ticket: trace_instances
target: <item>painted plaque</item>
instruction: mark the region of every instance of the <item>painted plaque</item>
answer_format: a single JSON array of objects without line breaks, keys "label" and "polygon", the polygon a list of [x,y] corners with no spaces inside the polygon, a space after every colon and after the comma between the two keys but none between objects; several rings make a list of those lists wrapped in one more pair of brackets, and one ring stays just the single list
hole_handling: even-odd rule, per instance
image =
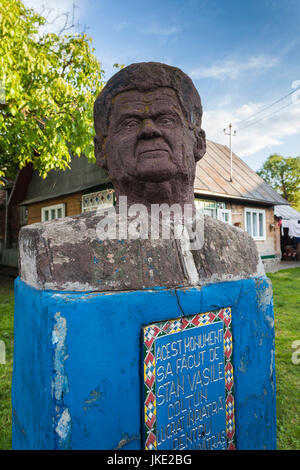
[{"label": "painted plaque", "polygon": [[212,450],[235,449],[234,389],[232,355],[231,308],[225,308],[218,310],[156,323],[143,327],[143,363],[144,385],[144,446],[146,450]]}]

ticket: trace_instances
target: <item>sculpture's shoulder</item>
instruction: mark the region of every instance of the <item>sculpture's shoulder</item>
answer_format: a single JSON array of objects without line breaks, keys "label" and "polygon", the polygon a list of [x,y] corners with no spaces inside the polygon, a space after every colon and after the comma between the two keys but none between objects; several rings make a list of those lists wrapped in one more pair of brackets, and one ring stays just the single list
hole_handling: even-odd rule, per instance
[{"label": "sculpture's shoulder", "polygon": [[99,226],[103,231],[103,222],[114,225],[116,215],[115,208],[111,208],[26,226],[21,229],[19,237],[19,270],[21,278],[30,285],[40,289],[47,289],[77,291],[108,291],[135,290],[158,287],[170,288],[179,286],[184,287],[251,277],[262,274],[260,261],[254,241],[248,234],[236,228],[207,216],[201,216],[198,227],[201,243],[196,248],[173,237],[167,238],[124,238],[112,235],[111,239],[103,239],[99,234]]},{"label": "sculpture's shoulder", "polygon": [[[112,208],[100,210],[43,223],[34,224],[22,228],[19,237],[19,270],[21,278],[29,284],[37,288],[77,291],[84,291],[135,290],[160,286],[169,287],[188,284],[185,276],[177,246],[177,240],[128,238],[120,236],[118,230],[120,221],[113,206]],[[111,233],[108,239],[103,238],[103,231],[106,225],[110,227]],[[131,221],[124,218],[128,225]]]},{"label": "sculpture's shoulder", "polygon": [[78,267],[79,258],[82,274],[81,278],[84,279],[84,266],[89,250],[89,246],[96,236],[96,229],[98,218],[95,211],[82,214],[29,225],[22,227],[19,233],[19,272],[22,279],[31,285],[38,288],[60,288],[60,276],[59,271],[67,268],[66,276],[69,276],[70,283],[75,276],[70,276],[70,269],[72,265],[75,271]]},{"label": "sculpture's shoulder", "polygon": [[203,230],[204,230],[203,244],[202,248],[193,252],[193,257],[200,281],[209,278],[222,281],[238,278],[244,278],[253,277],[264,273],[264,269],[254,240],[249,234],[241,229],[208,216],[204,216]]}]

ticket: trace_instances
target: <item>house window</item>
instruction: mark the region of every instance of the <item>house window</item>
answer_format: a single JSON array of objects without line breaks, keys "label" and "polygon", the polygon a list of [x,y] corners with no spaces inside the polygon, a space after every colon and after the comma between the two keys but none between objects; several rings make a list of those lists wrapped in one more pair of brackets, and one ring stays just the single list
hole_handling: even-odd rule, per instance
[{"label": "house window", "polygon": [[41,214],[42,222],[46,221],[60,218],[65,217],[65,205],[63,202],[62,204],[58,204],[50,206],[44,207],[41,210]]},{"label": "house window", "polygon": [[[220,209],[226,210],[226,206],[224,202],[210,201],[198,199],[196,197],[195,202],[196,209],[200,212],[204,213],[204,214],[217,219],[219,218],[218,213]],[[219,219],[222,220],[224,219]]]},{"label": "house window", "polygon": [[28,207],[26,206],[20,206],[20,225],[24,225],[28,224]]},{"label": "house window", "polygon": [[231,210],[229,209],[218,209],[217,216],[218,219],[225,223],[232,224],[231,217]]},{"label": "house window", "polygon": [[265,210],[253,209],[245,208],[245,228],[249,235],[250,235],[256,240],[265,240],[266,236]]},{"label": "house window", "polygon": [[99,207],[106,208],[114,205],[115,198],[115,194],[113,189],[105,190],[82,195],[82,213],[91,211],[95,210]]}]

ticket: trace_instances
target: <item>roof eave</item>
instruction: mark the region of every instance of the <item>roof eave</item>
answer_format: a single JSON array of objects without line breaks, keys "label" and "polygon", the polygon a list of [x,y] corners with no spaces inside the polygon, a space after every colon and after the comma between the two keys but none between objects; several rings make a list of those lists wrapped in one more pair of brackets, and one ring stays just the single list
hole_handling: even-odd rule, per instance
[{"label": "roof eave", "polygon": [[73,188],[67,191],[64,191],[49,195],[45,195],[41,197],[37,197],[29,199],[23,201],[18,205],[23,206],[38,203],[45,201],[52,200],[50,199],[55,199],[72,194],[86,191],[94,188],[99,187],[99,190],[105,189],[110,183],[111,182],[103,182],[105,183],[100,183],[96,187],[93,183],[93,185],[84,185]]},{"label": "roof eave", "polygon": [[231,200],[248,202],[251,203],[256,203],[263,204],[267,206],[284,205],[288,205],[288,203],[286,202],[280,202],[272,200],[269,201],[265,199],[250,198],[243,196],[230,195],[228,194],[214,192],[206,190],[200,190],[194,189],[194,194],[198,195],[207,196],[217,197],[218,198]]}]

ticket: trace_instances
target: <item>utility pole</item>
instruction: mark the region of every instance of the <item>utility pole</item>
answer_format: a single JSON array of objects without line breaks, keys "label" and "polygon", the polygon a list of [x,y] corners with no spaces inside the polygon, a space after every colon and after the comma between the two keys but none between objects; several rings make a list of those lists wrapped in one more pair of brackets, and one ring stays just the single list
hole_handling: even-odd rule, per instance
[{"label": "utility pole", "polygon": [[[236,130],[233,131],[231,122],[228,127],[224,129],[224,133],[227,135],[229,135],[229,140],[230,158],[230,182],[234,181],[233,180],[233,176],[232,159],[232,137],[236,135]],[[227,131],[228,128],[229,130],[229,132],[225,132]]]}]

